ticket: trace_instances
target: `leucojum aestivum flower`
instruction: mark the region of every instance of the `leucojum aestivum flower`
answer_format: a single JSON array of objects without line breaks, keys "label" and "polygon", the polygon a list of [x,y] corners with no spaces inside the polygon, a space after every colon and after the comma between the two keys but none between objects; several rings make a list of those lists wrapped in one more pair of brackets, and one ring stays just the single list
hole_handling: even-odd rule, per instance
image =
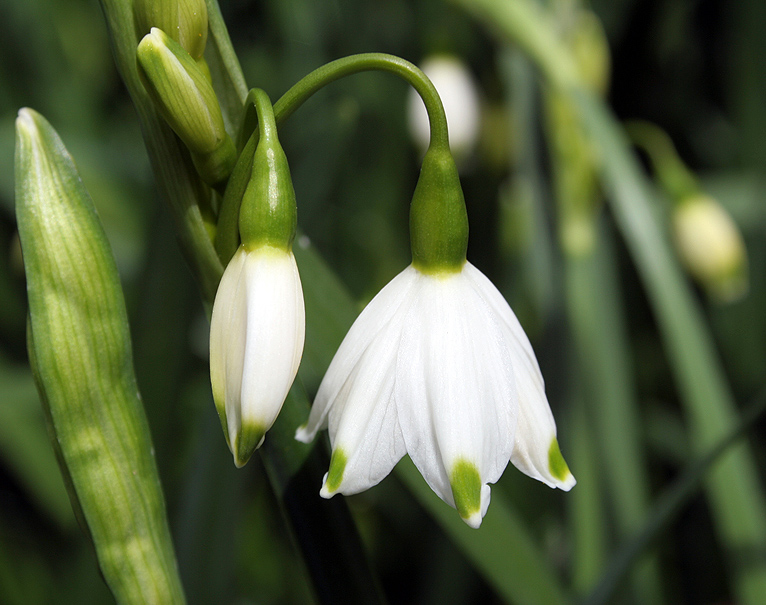
[{"label": "leucojum aestivum flower", "polygon": [[[449,146],[443,108],[437,92],[421,71],[405,61],[380,55],[364,55],[334,62],[307,77],[313,93],[325,74],[327,82],[361,69],[386,69],[406,78],[425,99],[431,124],[431,141],[411,205],[412,264],[379,293],[351,328],[324,377],[307,423],[298,429],[296,438],[307,443],[324,427],[328,427],[333,456],[320,493],[323,497],[360,492],[380,482],[406,453],[410,456],[430,487],[472,527],[479,527],[490,500],[489,484],[498,481],[509,461],[529,475],[553,487],[569,490],[575,482],[560,452],[540,370],[528,340],[511,309],[490,281],[466,260],[468,229],[466,210],[457,170]],[[298,370],[304,342],[305,324],[301,284],[291,246],[296,232],[296,204],[287,161],[278,140],[274,110],[263,91],[253,91],[260,133],[237,221],[239,244],[225,271],[216,296],[211,322],[210,358],[213,395],[225,435],[237,466],[245,464],[277,417]],[[187,73],[196,69],[178,45],[153,29],[142,44],[148,71],[163,63],[151,59],[167,45],[172,47],[169,73],[176,71],[176,60]],[[194,162],[199,169],[222,165],[215,159],[223,145],[211,131]],[[148,83],[157,82],[155,95],[161,99],[164,79],[147,77]],[[173,118],[174,129],[182,130],[189,119]],[[164,103],[166,113],[178,113],[172,102]],[[217,175],[205,179],[214,186],[221,182]]]},{"label": "leucojum aestivum flower", "polygon": [[324,497],[358,493],[380,482],[407,453],[436,495],[455,508],[468,525],[478,528],[490,502],[490,484],[498,480],[510,460],[524,473],[553,487],[568,490],[576,483],[559,450],[555,424],[544,390],[544,382],[531,345],[509,305],[490,281],[465,258],[468,228],[464,201],[456,169],[448,148],[432,145],[425,158],[411,208],[412,264],[392,280],[367,306],[347,334],[322,381],[308,421],[295,435],[301,441],[311,441],[319,429],[329,428],[333,456],[320,493]]}]

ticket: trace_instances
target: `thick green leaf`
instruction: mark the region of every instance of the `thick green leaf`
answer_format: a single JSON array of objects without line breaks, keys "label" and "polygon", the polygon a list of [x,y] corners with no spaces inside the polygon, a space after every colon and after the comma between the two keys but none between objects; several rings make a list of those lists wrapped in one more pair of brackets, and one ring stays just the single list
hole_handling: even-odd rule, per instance
[{"label": "thick green leaf", "polygon": [[451,507],[447,506],[432,492],[407,456],[396,467],[398,477],[404,481],[410,491],[499,594],[510,603],[537,605],[560,604],[569,602],[550,564],[545,560],[526,527],[498,489],[493,490],[491,506],[478,531],[468,527]]},{"label": "thick green leaf", "polygon": [[115,261],[91,200],[62,141],[41,115],[23,108],[17,121],[16,178],[16,211],[26,273],[30,315],[28,341],[30,360],[50,425],[54,445],[76,509],[91,535],[104,578],[118,602],[184,603],[149,430],[133,372],[131,343],[124,300]]}]

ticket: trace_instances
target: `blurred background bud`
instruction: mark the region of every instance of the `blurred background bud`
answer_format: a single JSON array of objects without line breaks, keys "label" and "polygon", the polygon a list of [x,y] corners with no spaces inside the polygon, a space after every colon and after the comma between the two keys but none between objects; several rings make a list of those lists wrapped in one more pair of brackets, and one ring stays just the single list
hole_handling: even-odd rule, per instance
[{"label": "blurred background bud", "polygon": [[679,255],[692,276],[703,286],[711,297],[722,302],[731,302],[744,296],[748,289],[747,260],[746,250],[741,233],[731,217],[716,200],[706,195],[701,194],[686,199],[675,207],[673,215],[673,234]]},{"label": "blurred background bud", "polygon": [[604,95],[609,85],[611,66],[609,47],[607,37],[600,19],[591,10],[578,10],[576,16],[576,23],[571,32],[571,38],[570,45],[573,51],[576,63],[585,82],[594,92]]},{"label": "blurred background bud", "polygon": [[[449,141],[452,152],[459,165],[470,156],[479,136],[481,121],[481,111],[479,95],[472,75],[463,61],[457,57],[449,55],[434,55],[424,60],[420,66],[433,83],[439,93],[445,109],[449,131]],[[408,114],[411,136],[420,149],[425,150],[430,140],[430,129],[428,117],[423,102],[415,91],[411,89],[408,105]]]}]

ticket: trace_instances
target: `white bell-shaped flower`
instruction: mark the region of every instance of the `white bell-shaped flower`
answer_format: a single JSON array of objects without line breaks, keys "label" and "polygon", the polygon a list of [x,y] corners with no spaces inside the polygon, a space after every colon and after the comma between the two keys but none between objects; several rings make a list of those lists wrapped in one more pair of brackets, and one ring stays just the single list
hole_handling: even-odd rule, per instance
[{"label": "white bell-shaped flower", "polygon": [[490,500],[489,483],[497,482],[510,460],[523,472],[553,487],[569,490],[576,483],[558,448],[555,423],[545,394],[543,380],[532,347],[512,310],[493,284],[475,267],[466,261],[459,271],[427,273],[411,265],[390,282],[361,313],[338,350],[320,386],[308,423],[299,429],[295,438],[308,443],[320,429],[328,427],[333,452],[330,468],[320,492],[323,497],[360,492],[380,482],[407,452],[431,488],[472,527],[479,527]]},{"label": "white bell-shaped flower", "polygon": [[254,450],[262,443],[265,433],[274,423],[294,380],[300,363],[305,337],[305,314],[301,283],[293,252],[269,246],[261,246],[249,252],[242,245],[226,268],[217,292],[212,313],[210,337],[210,370],[213,395],[228,443],[238,468],[245,464]]}]

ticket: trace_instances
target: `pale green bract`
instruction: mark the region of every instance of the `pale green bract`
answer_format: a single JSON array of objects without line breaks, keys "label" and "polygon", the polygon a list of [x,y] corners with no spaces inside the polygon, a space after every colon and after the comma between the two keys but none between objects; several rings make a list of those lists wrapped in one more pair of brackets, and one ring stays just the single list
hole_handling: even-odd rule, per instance
[{"label": "pale green bract", "polygon": [[381,481],[407,452],[436,495],[456,509],[467,524],[478,528],[490,502],[490,485],[500,478],[509,460],[524,473],[553,487],[568,490],[576,483],[560,453],[556,439],[556,426],[545,394],[543,381],[532,347],[510,307],[491,282],[468,261],[460,271],[426,274],[411,265],[396,277],[367,306],[344,339],[321,384],[308,421],[295,435],[301,441],[310,442],[319,430],[328,427],[333,455],[320,495],[329,498],[336,493],[353,494],[369,488]]},{"label": "pale green bract", "polygon": [[92,202],[61,139],[43,117],[29,109],[21,109],[16,124],[16,211],[26,274],[29,305],[28,342],[30,360],[48,419],[53,443],[76,512],[93,541],[103,577],[119,603],[184,603],[184,598],[176,564],[149,428],[136,384],[125,304],[114,258]]}]

